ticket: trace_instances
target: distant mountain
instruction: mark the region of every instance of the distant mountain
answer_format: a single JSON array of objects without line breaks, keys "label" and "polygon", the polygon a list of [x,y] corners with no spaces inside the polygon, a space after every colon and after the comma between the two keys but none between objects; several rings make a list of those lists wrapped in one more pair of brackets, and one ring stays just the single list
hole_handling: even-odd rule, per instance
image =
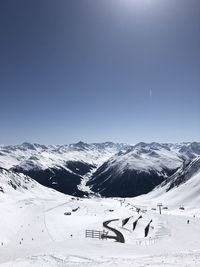
[{"label": "distant mountain", "polygon": [[32,178],[41,184],[67,194],[78,196],[82,196],[95,193],[105,196],[119,196],[123,197],[130,196],[135,196],[149,192],[154,188],[176,173],[179,167],[200,155],[200,143],[196,142],[179,144],[139,143],[133,146],[129,145],[110,142],[88,144],[81,141],[77,143],[68,145],[48,145],[32,144],[27,142],[20,145],[12,146],[0,146],[0,167],[18,173],[22,173]]},{"label": "distant mountain", "polygon": [[22,173],[31,177],[41,184],[55,189],[64,193],[78,196],[82,196],[88,193],[78,188],[84,178],[91,172],[116,153],[122,149],[126,149],[128,145],[122,144],[116,144],[111,142],[88,144],[83,142],[79,142],[75,144],[65,145],[51,145],[47,146],[36,144],[26,143],[21,145],[11,146],[4,146],[0,147],[0,167],[12,170],[19,173]]},{"label": "distant mountain", "polygon": [[132,197],[150,192],[153,188],[161,183],[170,176],[175,173],[180,166],[185,162],[196,157],[198,154],[200,156],[199,143],[168,144],[151,143],[152,144],[139,143],[124,152],[120,152],[112,157],[100,167],[96,171],[86,185],[90,186],[91,190],[103,196],[108,196],[112,197],[116,196],[123,197]]},{"label": "distant mountain", "polygon": [[110,142],[89,144],[81,142],[75,144],[65,145],[51,145],[47,146],[36,144],[27,143],[27,142],[20,145],[12,146],[0,146],[0,166],[8,169],[12,168],[16,166],[22,166],[22,168],[27,170],[38,169],[46,169],[50,167],[62,167],[66,168],[66,162],[71,161],[75,161],[84,162],[91,165],[97,166],[101,164],[105,161],[110,157],[121,150],[131,147],[124,144],[118,144]]}]

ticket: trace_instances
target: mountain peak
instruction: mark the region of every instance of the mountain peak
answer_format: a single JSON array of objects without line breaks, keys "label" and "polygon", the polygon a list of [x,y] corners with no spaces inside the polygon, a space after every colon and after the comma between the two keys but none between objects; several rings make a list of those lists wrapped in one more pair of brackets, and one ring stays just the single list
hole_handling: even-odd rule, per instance
[{"label": "mountain peak", "polygon": [[32,150],[33,150],[37,149],[35,148],[34,144],[33,144],[29,142],[23,142],[21,145],[21,147]]}]

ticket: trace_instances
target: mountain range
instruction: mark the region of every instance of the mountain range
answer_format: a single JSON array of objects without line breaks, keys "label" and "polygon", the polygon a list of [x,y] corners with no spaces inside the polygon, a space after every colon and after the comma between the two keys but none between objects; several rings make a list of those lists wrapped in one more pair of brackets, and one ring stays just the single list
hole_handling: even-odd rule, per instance
[{"label": "mountain range", "polygon": [[[136,196],[150,192],[161,186],[167,192],[178,186],[183,184],[200,171],[199,161],[200,151],[200,142],[191,142],[176,144],[144,143],[142,142],[135,145],[131,145],[109,142],[88,144],[83,142],[67,145],[48,145],[32,144],[27,142],[20,145],[4,146],[0,146],[0,161],[1,175],[12,176],[13,181],[23,181],[23,188],[25,181],[30,181],[33,187],[34,180],[45,186],[69,195],[79,196],[98,195],[106,197],[131,197]],[[0,190],[4,190],[1,184]]]}]

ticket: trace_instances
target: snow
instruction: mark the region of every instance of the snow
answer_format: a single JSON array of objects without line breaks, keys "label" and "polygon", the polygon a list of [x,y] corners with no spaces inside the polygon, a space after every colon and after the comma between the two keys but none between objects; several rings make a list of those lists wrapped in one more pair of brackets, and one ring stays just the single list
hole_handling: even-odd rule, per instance
[{"label": "snow", "polygon": [[148,171],[153,169],[159,172],[164,168],[171,169],[175,169],[181,165],[184,157],[186,159],[195,157],[200,155],[200,143],[195,142],[191,143],[171,144],[165,144],[153,143],[147,144],[143,143],[139,143],[134,146],[109,142],[103,143],[97,143],[89,144],[81,142],[76,144],[64,145],[52,145],[46,146],[37,144],[23,143],[22,145],[10,146],[0,146],[0,167],[8,169],[12,168],[16,166],[21,167],[25,170],[35,169],[45,169],[53,167],[61,167],[66,168],[66,161],[79,161],[94,165],[94,166],[98,167],[109,160],[110,165],[118,165],[119,171],[124,169],[124,168]]},{"label": "snow", "polygon": [[[183,183],[166,192],[168,184],[156,188],[151,193],[134,198],[100,198],[96,197],[86,198],[77,198],[57,192],[49,188],[44,187],[25,175],[0,168],[0,209],[1,213],[0,228],[0,267],[59,266],[90,266],[94,267],[101,266],[111,267],[113,266],[156,267],[160,266],[165,267],[200,267],[200,172],[197,170]],[[42,167],[53,165],[64,164],[67,158],[86,161],[98,165],[108,157],[112,157],[117,148],[113,148],[111,144],[107,144],[102,151],[98,146],[92,147],[82,143],[77,146],[51,146],[47,148],[40,145],[31,146],[26,143],[22,147],[10,148],[1,147],[0,166],[11,167],[17,164],[22,164],[32,157],[31,161],[40,163]],[[121,153],[129,167],[152,168],[170,167],[178,166],[181,160],[179,151],[182,146],[161,145],[152,144],[150,148],[143,144]],[[124,235],[125,243],[118,243],[111,240],[85,239],[85,230],[89,229],[103,231],[103,222],[112,219],[120,219],[110,223],[110,226],[116,228]],[[148,237],[144,238],[144,229],[152,219]],[[160,202],[169,209],[162,209],[162,215],[159,214],[157,204]],[[134,231],[132,223],[142,215]],[[122,220],[131,217],[127,224],[122,228]],[[184,206],[185,210],[179,210],[180,206]],[[68,211],[72,215],[63,215]],[[190,148],[190,143],[183,145]],[[139,215],[136,208],[141,208]],[[108,235],[114,235],[110,230]],[[149,162],[150,156],[154,159]],[[83,181],[80,186],[84,187]]]},{"label": "snow", "polygon": [[6,146],[0,147],[0,167],[8,169],[12,168],[16,166],[21,167],[25,170],[35,169],[47,169],[53,167],[62,167],[66,169],[66,161],[79,161],[98,166],[110,158],[110,157],[119,152],[122,148],[128,146],[124,144],[105,143],[99,144],[87,144],[80,142],[77,144],[66,145],[60,146],[51,146],[53,145],[46,146],[35,144],[23,143],[22,145],[14,146]]},{"label": "snow", "polygon": [[147,172],[151,170],[154,170],[161,173],[164,169],[168,169],[172,170],[176,169],[181,166],[182,162],[183,162],[178,153],[170,150],[170,151],[164,148],[162,148],[155,152],[154,150],[144,151],[139,150],[139,151],[134,148],[133,150],[115,155],[111,158],[109,160],[108,168],[114,168],[118,170],[116,171],[122,173],[125,169],[134,170],[144,171]]},{"label": "snow", "polygon": [[[200,229],[200,219],[196,218],[190,219],[190,225],[186,224],[188,216],[170,215],[168,214],[160,215],[149,210],[144,216],[144,220],[139,222],[138,228],[134,234],[131,229],[133,220],[132,218],[122,230],[121,221],[113,223],[112,226],[117,226],[120,231],[125,235],[126,244],[120,244],[112,241],[94,240],[85,239],[84,233],[85,229],[95,229],[102,230],[102,221],[111,218],[118,218],[122,219],[132,214],[136,219],[137,214],[126,207],[126,200],[121,208],[118,200],[110,199],[89,199],[73,200],[68,196],[62,196],[59,200],[39,199],[25,200],[14,203],[8,203],[4,206],[2,215],[7,217],[7,230],[3,233],[7,236],[7,240],[3,239],[1,232],[0,240],[5,243],[0,249],[1,255],[0,262],[0,266],[90,266],[125,266],[129,265],[140,266],[158,266],[162,264],[161,266],[198,266],[200,255],[199,247],[200,243],[197,236]],[[146,239],[143,237],[144,229],[150,218],[153,218],[153,225],[155,230],[151,231],[151,239]],[[62,213],[78,205],[80,206],[80,212],[69,217],[66,216]],[[112,207],[115,211],[111,215],[106,209]],[[16,211],[8,216],[9,211]],[[4,223],[0,229],[5,228]],[[19,203],[22,208],[19,208]]]},{"label": "snow", "polygon": [[200,171],[197,172],[197,173],[192,176],[189,180],[177,187],[172,188],[172,189],[167,192],[166,191],[168,184],[164,185],[166,186],[156,188],[151,192],[149,194],[138,197],[139,199],[143,198],[149,202],[161,202],[168,206],[179,205],[181,205],[185,207],[189,207],[190,210],[194,209],[200,205]]},{"label": "snow", "polygon": [[[56,192],[52,189],[46,188],[30,180],[27,189],[14,189],[6,182],[13,177],[13,173],[4,171],[4,184],[2,175],[0,185],[4,187],[4,193],[0,193],[0,208],[1,212],[0,229],[0,267],[17,266],[94,266],[172,266],[186,267],[187,266],[198,267],[200,260],[200,240],[198,234],[200,230],[200,210],[195,199],[192,204],[192,196],[186,210],[179,211],[179,205],[183,203],[180,196],[179,201],[171,199],[169,210],[163,210],[162,215],[151,209],[160,199],[149,194],[136,198],[121,199],[117,198],[76,198]],[[85,229],[103,230],[102,223],[110,219],[119,219],[119,221],[111,222],[111,226],[121,231],[125,238],[125,244],[117,243],[111,240],[85,239]],[[148,237],[144,239],[144,229],[151,219],[153,220]],[[132,223],[142,214],[134,232],[132,229]],[[195,185],[194,181],[199,180],[199,173],[192,178],[191,188]],[[122,220],[128,217],[131,217],[128,223],[122,228]],[[18,179],[21,174],[14,174],[14,179]],[[136,210],[136,206],[142,210],[139,215]],[[65,212],[71,212],[71,215],[64,215]],[[73,212],[76,207],[80,207],[77,211]],[[23,175],[20,180],[26,179]],[[190,223],[186,224],[189,218]],[[194,216],[194,207],[196,207]],[[179,188],[183,188],[182,184]]]}]

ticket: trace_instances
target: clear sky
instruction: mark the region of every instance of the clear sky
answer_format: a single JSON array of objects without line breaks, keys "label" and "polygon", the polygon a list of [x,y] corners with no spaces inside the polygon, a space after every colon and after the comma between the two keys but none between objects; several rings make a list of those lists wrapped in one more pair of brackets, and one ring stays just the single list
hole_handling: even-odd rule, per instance
[{"label": "clear sky", "polygon": [[93,142],[112,141],[134,143],[141,141],[175,142],[188,141],[200,141],[200,0],[194,0],[16,0],[0,0],[0,144],[14,144],[26,141],[48,144],[64,144],[79,141]]}]

